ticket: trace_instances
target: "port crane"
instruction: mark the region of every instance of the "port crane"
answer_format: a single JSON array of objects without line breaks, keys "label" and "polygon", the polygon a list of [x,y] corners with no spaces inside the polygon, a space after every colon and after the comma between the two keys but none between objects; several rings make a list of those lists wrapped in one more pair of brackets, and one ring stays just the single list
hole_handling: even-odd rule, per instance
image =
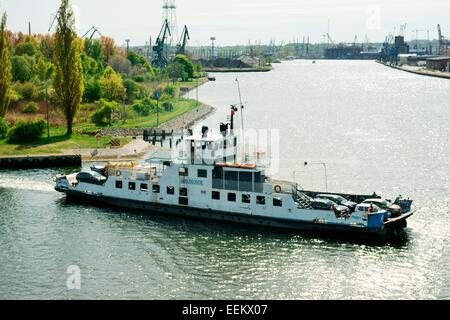
[{"label": "port crane", "polygon": [[153,66],[162,68],[166,67],[169,63],[168,59],[166,55],[166,42],[167,36],[171,36],[171,34],[169,24],[167,19],[166,18],[162,27],[159,35],[157,39],[156,38],[155,46],[153,46],[153,50],[155,54],[154,59],[153,57],[152,64]]},{"label": "port crane", "polygon": [[187,40],[190,40],[190,37],[188,29],[186,25],[185,25],[183,29],[179,44],[177,45],[177,49],[176,53],[177,55],[181,54],[184,55],[186,50]]},{"label": "port crane", "polygon": [[92,32],[88,39],[91,40],[94,36],[97,33],[100,37],[104,37],[103,36],[99,31],[97,27],[93,26],[80,38],[85,38],[92,30]]},{"label": "port crane", "polygon": [[439,49],[439,54],[442,55],[446,55],[448,54],[448,50],[449,42],[442,34],[442,31],[439,23],[437,26],[438,31]]}]

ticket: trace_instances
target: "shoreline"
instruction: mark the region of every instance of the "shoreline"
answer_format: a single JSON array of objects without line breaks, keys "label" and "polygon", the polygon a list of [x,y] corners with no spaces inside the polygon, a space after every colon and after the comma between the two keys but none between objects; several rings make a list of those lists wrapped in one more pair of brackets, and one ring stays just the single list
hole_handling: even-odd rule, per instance
[{"label": "shoreline", "polygon": [[450,72],[446,73],[439,71],[435,71],[428,69],[420,67],[408,66],[409,67],[403,66],[397,66],[385,63],[379,61],[375,61],[378,63],[387,67],[414,74],[419,75],[432,77],[444,79],[450,79]]}]

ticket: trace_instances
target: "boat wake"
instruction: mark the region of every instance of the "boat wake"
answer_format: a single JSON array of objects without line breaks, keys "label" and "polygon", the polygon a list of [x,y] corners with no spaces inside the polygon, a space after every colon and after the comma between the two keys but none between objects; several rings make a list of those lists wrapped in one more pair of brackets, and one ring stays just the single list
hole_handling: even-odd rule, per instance
[{"label": "boat wake", "polygon": [[27,190],[31,191],[50,192],[54,192],[54,187],[51,181],[37,181],[32,179],[26,178],[16,178],[5,176],[0,175],[0,188],[10,189]]}]

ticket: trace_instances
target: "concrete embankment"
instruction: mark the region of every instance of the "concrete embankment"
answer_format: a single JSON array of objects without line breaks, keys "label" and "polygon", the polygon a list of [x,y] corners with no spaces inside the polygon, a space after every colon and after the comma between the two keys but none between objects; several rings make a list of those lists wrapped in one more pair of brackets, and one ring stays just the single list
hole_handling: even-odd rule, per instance
[{"label": "concrete embankment", "polygon": [[422,67],[408,66],[407,65],[399,66],[389,64],[378,61],[376,61],[376,62],[386,66],[389,67],[399,70],[419,75],[433,77],[446,79],[450,79],[450,72],[444,72],[432,70],[425,68]]},{"label": "concrete embankment", "polygon": [[19,169],[40,168],[63,167],[74,167],[81,166],[82,162],[82,158],[81,155],[59,155],[55,156],[45,155],[40,156],[20,156],[4,157],[0,157],[0,169]]}]

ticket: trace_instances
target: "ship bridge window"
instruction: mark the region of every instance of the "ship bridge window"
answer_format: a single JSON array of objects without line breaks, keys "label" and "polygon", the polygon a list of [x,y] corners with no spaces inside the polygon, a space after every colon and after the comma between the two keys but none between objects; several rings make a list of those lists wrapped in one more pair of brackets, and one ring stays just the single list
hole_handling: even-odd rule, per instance
[{"label": "ship bridge window", "polygon": [[239,191],[241,191],[252,192],[253,176],[252,172],[239,172]]},{"label": "ship bridge window", "polygon": [[214,189],[223,189],[223,169],[219,167],[217,167],[213,169],[212,184]]},{"label": "ship bridge window", "polygon": [[264,196],[257,196],[256,203],[260,205],[265,205],[266,201],[266,200]]},{"label": "ship bridge window", "polygon": [[182,167],[180,168],[179,169],[179,176],[187,177],[188,175],[188,168]]},{"label": "ship bridge window", "polygon": [[174,195],[175,193],[175,188],[170,186],[168,186],[166,190],[167,194],[170,195]]},{"label": "ship bridge window", "polygon": [[228,193],[228,201],[232,202],[236,202],[236,194],[234,193]]},{"label": "ship bridge window", "polygon": [[140,190],[144,192],[147,192],[148,190],[148,184],[140,184]]},{"label": "ship bridge window", "polygon": [[254,192],[259,192],[259,193],[263,192],[263,185],[265,180],[265,176],[259,172],[255,172],[254,175]]},{"label": "ship bridge window", "polygon": [[188,193],[188,192],[187,188],[184,187],[179,189],[181,190],[179,191],[180,195],[180,196],[187,197]]},{"label": "ship bridge window", "polygon": [[188,198],[183,197],[179,197],[179,205],[183,205],[187,206],[188,204]]},{"label": "ship bridge window", "polygon": [[282,207],[282,199],[280,198],[274,198],[273,201],[273,206],[278,207]]},{"label": "ship bridge window", "polygon": [[116,188],[121,189],[122,189],[122,187],[123,185],[121,180],[117,180],[115,183]]},{"label": "ship bridge window", "polygon": [[136,183],[134,182],[129,182],[128,187],[129,190],[136,190]]},{"label": "ship bridge window", "polygon": [[215,200],[220,200],[220,192],[216,191],[212,191],[212,199]]},{"label": "ship bridge window", "polygon": [[156,184],[155,184],[153,185],[152,186],[152,192],[155,193],[160,193],[160,186]]},{"label": "ship bridge window", "polygon": [[225,189],[230,190],[238,190],[238,172],[236,171],[225,171]]},{"label": "ship bridge window", "polygon": [[247,194],[242,194],[242,203],[247,203],[247,204],[251,203],[251,195]]},{"label": "ship bridge window", "polygon": [[202,169],[198,169],[198,177],[201,178],[207,178],[207,170]]}]

